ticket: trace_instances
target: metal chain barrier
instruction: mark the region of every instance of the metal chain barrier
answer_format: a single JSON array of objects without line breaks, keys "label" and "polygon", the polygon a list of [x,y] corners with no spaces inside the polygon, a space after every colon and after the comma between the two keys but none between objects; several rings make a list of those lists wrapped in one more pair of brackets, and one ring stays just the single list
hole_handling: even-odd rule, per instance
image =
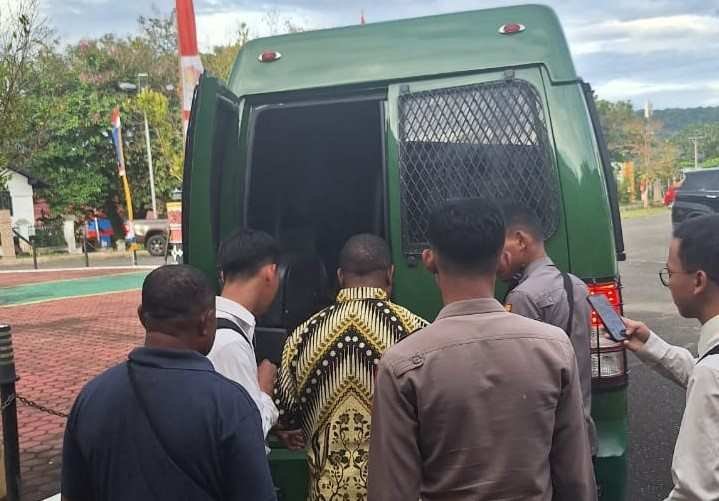
[{"label": "metal chain barrier", "polygon": [[[33,408],[42,412],[48,414],[62,418],[67,418],[69,415],[65,413],[51,409],[36,402],[21,396],[17,394],[17,400],[29,407]],[[11,398],[15,398],[14,394]]]}]

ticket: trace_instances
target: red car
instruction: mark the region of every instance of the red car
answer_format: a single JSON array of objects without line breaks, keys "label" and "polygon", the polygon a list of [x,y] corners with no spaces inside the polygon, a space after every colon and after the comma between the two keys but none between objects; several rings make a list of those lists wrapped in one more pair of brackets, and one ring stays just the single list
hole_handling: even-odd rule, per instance
[{"label": "red car", "polygon": [[675,183],[670,186],[667,190],[664,196],[663,202],[665,206],[670,207],[674,202],[676,195],[677,191],[681,185],[680,181],[679,183]]}]

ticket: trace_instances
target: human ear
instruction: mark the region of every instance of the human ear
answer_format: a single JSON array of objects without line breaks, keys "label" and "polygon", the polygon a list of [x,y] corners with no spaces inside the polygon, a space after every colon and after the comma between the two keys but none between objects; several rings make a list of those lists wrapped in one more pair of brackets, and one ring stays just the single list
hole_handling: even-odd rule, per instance
[{"label": "human ear", "polygon": [[694,293],[699,294],[705,291],[709,285],[709,278],[705,271],[701,270],[697,270],[694,275]]},{"label": "human ear", "polygon": [[436,262],[436,255],[432,249],[425,249],[422,253],[422,260],[423,264],[428,271],[433,274],[437,274],[438,270]]},{"label": "human ear", "polygon": [[144,328],[147,328],[145,320],[143,311],[142,304],[140,304],[137,309],[137,313],[140,321]]}]

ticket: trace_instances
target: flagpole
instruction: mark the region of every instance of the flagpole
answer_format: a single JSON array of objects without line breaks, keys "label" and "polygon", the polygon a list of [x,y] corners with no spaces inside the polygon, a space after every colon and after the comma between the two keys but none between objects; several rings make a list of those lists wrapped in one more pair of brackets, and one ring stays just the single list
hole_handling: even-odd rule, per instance
[{"label": "flagpole", "polygon": [[182,106],[183,138],[186,140],[188,126],[194,90],[203,71],[203,66],[201,61],[198,47],[194,7],[192,0],[176,0],[176,16],[180,65],[180,79],[182,91]]},{"label": "flagpole", "polygon": [[126,203],[128,218],[131,225],[134,219],[134,215],[133,211],[131,195],[129,184],[126,175],[121,175],[121,177]]},{"label": "flagpole", "polygon": [[127,238],[132,240],[130,247],[133,265],[137,264],[137,259],[136,255],[137,245],[134,241],[135,237],[134,232],[134,215],[130,188],[126,171],[122,142],[120,114],[119,107],[115,107],[112,112],[111,118],[112,128],[112,137],[115,148],[118,171],[120,177],[122,181],[126,204],[128,224],[127,225]]}]

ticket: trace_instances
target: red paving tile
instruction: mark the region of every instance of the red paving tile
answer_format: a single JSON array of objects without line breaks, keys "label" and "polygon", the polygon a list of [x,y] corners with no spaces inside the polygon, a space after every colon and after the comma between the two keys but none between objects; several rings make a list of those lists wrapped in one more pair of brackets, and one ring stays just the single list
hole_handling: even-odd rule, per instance
[{"label": "red paving tile", "polygon": [[[12,337],[18,376],[17,391],[19,395],[61,412],[68,413],[78,392],[87,381],[107,368],[125,359],[127,353],[143,341],[144,333],[136,317],[136,309],[140,299],[139,290],[98,296],[51,301],[43,303],[0,308],[0,323],[9,323],[12,327]],[[59,492],[62,436],[66,419],[47,414],[20,403],[18,409],[23,487],[23,501],[38,501]]]},{"label": "red paving tile", "polygon": [[0,273],[0,288],[5,287],[10,287],[19,285],[61,280],[101,276],[132,272],[133,270],[128,268],[112,269],[105,269],[101,270],[89,268],[86,270],[49,271]]}]

